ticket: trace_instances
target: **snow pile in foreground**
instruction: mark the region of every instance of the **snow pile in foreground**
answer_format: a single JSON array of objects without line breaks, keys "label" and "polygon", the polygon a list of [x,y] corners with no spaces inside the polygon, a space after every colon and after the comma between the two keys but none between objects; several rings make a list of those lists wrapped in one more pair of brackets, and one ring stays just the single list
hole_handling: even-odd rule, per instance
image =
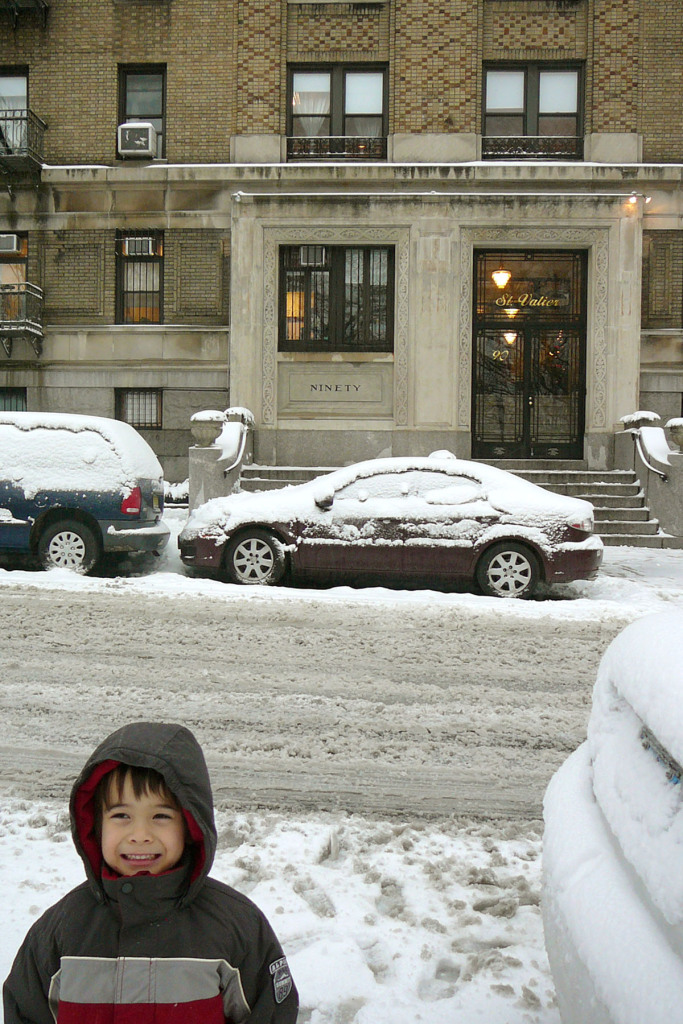
[{"label": "snow pile in foreground", "polygon": [[[219,851],[212,874],[249,895],[266,912],[286,949],[301,996],[300,1024],[452,1024],[456,1019],[472,1024],[560,1024],[544,949],[539,909],[541,840],[534,827],[458,826],[453,822],[400,824],[329,815],[294,818],[271,813],[231,814],[218,814]],[[17,948],[30,924],[68,889],[83,881],[83,867],[73,848],[63,807],[52,802],[36,804],[10,800],[0,815],[0,878],[11,899],[6,900],[0,937],[0,973],[5,977]]]}]

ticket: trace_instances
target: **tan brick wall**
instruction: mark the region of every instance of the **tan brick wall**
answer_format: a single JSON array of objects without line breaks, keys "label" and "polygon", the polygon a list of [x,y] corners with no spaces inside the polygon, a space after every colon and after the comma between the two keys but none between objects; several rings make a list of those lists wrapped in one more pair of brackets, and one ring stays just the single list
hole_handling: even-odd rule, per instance
[{"label": "tan brick wall", "polygon": [[602,2],[593,1],[594,31],[592,89],[587,95],[587,102],[592,110],[592,130],[596,132],[634,132],[638,130],[639,90],[642,84],[640,61],[640,9],[657,9],[655,14],[663,19],[666,15],[665,4],[660,0],[609,0]]},{"label": "tan brick wall", "polygon": [[[115,319],[116,265],[114,230],[72,230],[30,233],[28,277],[42,287],[45,294],[44,323],[55,325],[113,323]],[[164,322],[191,325],[227,325],[229,318],[229,257],[224,255],[224,240],[220,230],[170,230],[164,233]]]},{"label": "tan brick wall", "polygon": [[472,132],[476,130],[478,81],[480,77],[478,10],[478,0],[405,0],[395,5],[392,80],[393,130],[397,132]]},{"label": "tan brick wall", "polygon": [[481,67],[484,60],[586,60],[585,130],[597,132],[642,132],[647,161],[680,161],[683,130],[683,7],[666,0],[392,0],[385,4],[342,3],[308,4],[271,0],[52,0],[47,28],[34,16],[21,16],[15,32],[6,13],[0,14],[1,64],[30,66],[30,107],[48,122],[45,157],[50,163],[114,163],[118,111],[118,66],[134,62],[167,64],[167,159],[171,162],[225,162],[229,157],[229,137],[236,133],[284,134],[286,119],[286,67],[288,61],[388,61],[390,68],[390,132],[472,132],[481,130]]},{"label": "tan brick wall", "polygon": [[670,231],[645,231],[643,241],[642,325],[644,329],[671,328],[683,328],[683,231],[668,230]]},{"label": "tan brick wall", "polygon": [[644,159],[650,162],[683,161],[683,6],[676,3],[668,4],[658,3],[652,6],[660,10],[647,12],[640,18],[641,46],[640,72],[642,87],[639,126],[644,138]]}]

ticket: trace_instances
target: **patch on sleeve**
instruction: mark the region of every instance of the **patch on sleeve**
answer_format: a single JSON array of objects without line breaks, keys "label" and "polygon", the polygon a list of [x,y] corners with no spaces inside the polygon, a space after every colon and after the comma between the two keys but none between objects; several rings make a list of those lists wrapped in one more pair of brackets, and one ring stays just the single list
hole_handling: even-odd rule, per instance
[{"label": "patch on sleeve", "polygon": [[289,968],[286,957],[283,957],[270,964],[269,971],[273,978],[274,996],[276,1003],[279,1004],[283,1002],[292,990],[293,980]]}]

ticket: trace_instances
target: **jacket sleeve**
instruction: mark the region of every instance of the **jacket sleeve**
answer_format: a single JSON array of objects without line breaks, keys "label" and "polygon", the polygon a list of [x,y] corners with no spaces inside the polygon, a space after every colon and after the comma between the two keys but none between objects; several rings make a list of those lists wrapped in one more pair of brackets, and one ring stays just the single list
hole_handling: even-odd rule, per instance
[{"label": "jacket sleeve", "polygon": [[244,965],[243,978],[245,982],[249,979],[246,995],[252,1011],[244,1024],[295,1024],[298,1014],[298,993],[281,946],[266,918],[262,916],[259,942],[249,952],[248,957],[249,963]]},{"label": "jacket sleeve", "polygon": [[49,1006],[48,997],[51,980],[59,969],[59,957],[56,946],[51,911],[48,912],[32,926],[18,952],[3,989],[4,1024],[54,1024],[55,1020]]}]

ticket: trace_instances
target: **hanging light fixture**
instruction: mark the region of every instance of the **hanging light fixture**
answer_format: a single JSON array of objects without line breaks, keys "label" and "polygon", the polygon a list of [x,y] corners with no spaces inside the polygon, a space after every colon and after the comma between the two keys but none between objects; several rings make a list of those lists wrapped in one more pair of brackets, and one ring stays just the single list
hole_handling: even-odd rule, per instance
[{"label": "hanging light fixture", "polygon": [[491,276],[496,286],[500,289],[505,288],[512,276],[510,271],[503,269],[502,263],[498,270],[494,271]]}]

